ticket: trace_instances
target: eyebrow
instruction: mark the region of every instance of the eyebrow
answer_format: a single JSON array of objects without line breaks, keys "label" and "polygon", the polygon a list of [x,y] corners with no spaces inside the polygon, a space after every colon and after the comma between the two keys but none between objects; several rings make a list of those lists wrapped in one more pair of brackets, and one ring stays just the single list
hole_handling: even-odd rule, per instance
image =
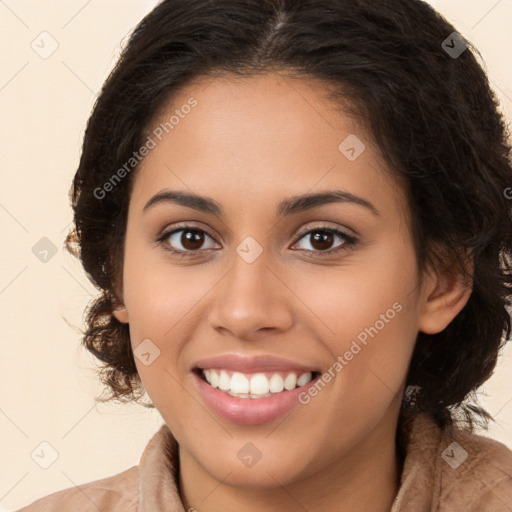
[{"label": "eyebrow", "polygon": [[[370,201],[346,191],[342,190],[330,190],[317,193],[293,196],[279,203],[277,212],[279,217],[284,217],[327,204],[332,203],[351,203],[365,208],[370,211],[373,215],[377,216],[381,215],[379,211]],[[199,211],[212,214],[224,218],[224,212],[222,206],[217,202],[210,198],[187,192],[164,189],[153,196],[146,204],[143,209],[143,213],[159,204],[176,204],[191,208]]]}]

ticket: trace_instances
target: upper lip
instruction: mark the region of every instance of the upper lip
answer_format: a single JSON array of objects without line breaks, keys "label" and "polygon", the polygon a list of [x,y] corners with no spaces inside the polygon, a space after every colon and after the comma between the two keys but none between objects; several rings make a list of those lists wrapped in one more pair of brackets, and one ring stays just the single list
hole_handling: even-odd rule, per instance
[{"label": "upper lip", "polygon": [[263,355],[245,356],[237,354],[225,354],[199,360],[194,364],[194,368],[205,369],[211,369],[216,368],[249,373],[271,371],[296,371],[300,373],[314,372],[319,370],[309,365],[275,356],[267,355]]}]

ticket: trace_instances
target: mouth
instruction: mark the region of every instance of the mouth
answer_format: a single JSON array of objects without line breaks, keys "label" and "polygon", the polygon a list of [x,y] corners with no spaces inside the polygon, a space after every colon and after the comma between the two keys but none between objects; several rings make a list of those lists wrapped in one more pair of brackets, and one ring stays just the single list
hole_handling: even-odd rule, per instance
[{"label": "mouth", "polygon": [[202,381],[212,388],[222,392],[233,397],[244,399],[262,399],[284,394],[305,386],[316,379],[320,375],[320,371],[266,371],[246,373],[223,368],[211,368],[205,369],[197,367],[192,370]]},{"label": "mouth", "polygon": [[286,415],[305,403],[300,399],[310,386],[314,386],[321,377],[319,368],[299,361],[267,354],[256,354],[246,355],[227,353],[196,361],[190,369],[193,376],[197,392],[205,406],[219,418],[238,425],[250,425],[263,424],[274,421]]}]

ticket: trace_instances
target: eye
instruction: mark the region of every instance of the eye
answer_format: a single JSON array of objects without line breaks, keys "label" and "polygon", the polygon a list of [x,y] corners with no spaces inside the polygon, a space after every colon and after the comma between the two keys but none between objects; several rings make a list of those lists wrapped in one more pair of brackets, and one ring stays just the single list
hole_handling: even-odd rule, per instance
[{"label": "eye", "polygon": [[195,227],[187,226],[182,226],[180,227],[166,232],[157,240],[163,245],[165,249],[175,254],[179,254],[183,257],[189,256],[200,250],[207,239],[214,240],[203,230]]},{"label": "eye", "polygon": [[[340,230],[325,226],[321,226],[316,228],[308,230],[300,236],[299,240],[309,240],[308,245],[313,249],[306,248],[301,249],[312,253],[316,256],[322,256],[322,254],[326,254],[331,255],[340,251],[345,250],[355,245],[357,241],[356,238]],[[342,242],[333,248],[330,248],[333,244],[337,237]]]},{"label": "eye", "polygon": [[[205,241],[213,241],[213,238],[205,231],[200,228],[184,225],[165,232],[156,241],[163,245],[164,249],[172,253],[185,257],[197,255],[204,247]],[[340,230],[325,226],[322,226],[309,230],[301,234],[299,240],[305,240],[309,237],[309,245],[311,249],[303,247],[301,250],[311,253],[315,256],[330,255],[347,249],[355,245],[357,241],[356,238]],[[330,248],[333,244],[337,237],[341,242],[333,248]],[[209,246],[205,249],[211,249],[216,247]]]}]

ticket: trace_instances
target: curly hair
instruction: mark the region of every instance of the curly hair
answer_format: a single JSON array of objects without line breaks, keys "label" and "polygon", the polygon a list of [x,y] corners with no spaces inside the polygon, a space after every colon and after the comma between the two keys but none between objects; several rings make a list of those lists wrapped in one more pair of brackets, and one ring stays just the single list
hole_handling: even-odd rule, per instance
[{"label": "curly hair", "polygon": [[[81,157],[70,192],[75,228],[66,236],[66,248],[80,260],[90,280],[102,293],[87,307],[82,344],[104,364],[98,370],[108,396],[102,400],[137,401],[144,393],[132,353],[128,325],[118,322],[111,312],[119,305],[128,207],[136,166],[105,193],[104,185],[141,147],[153,120],[174,94],[196,78],[219,75],[248,77],[276,70],[294,77],[313,78],[326,86],[331,98],[365,125],[393,172],[405,181],[414,247],[420,269],[430,265],[471,277],[472,293],[465,307],[443,331],[435,335],[419,332],[405,383],[418,389],[413,405],[400,413],[400,422],[426,410],[441,428],[462,418],[472,430],[475,422],[484,421],[486,427],[491,416],[482,408],[466,401],[493,373],[500,351],[511,336],[510,306],[512,285],[512,201],[506,192],[512,184],[510,135],[485,72],[477,60],[478,50],[459,35],[449,22],[422,0],[174,0],[163,0],[136,27],[96,101],[85,132]],[[450,48],[463,48],[459,56],[448,53],[445,40]],[[468,254],[474,266],[470,275],[466,269]]]}]

